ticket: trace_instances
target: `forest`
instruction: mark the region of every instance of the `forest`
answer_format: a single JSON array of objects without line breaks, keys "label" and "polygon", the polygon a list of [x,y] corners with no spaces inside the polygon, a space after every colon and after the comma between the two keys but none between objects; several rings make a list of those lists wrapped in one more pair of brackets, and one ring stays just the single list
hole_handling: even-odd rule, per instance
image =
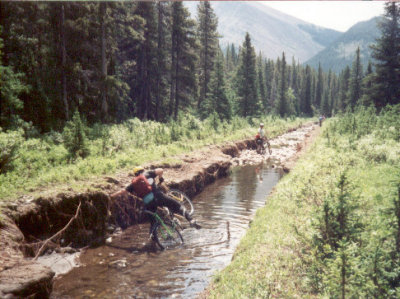
[{"label": "forest", "polygon": [[391,45],[391,37],[394,33],[391,22],[398,13],[396,4],[392,4],[394,11],[388,9],[385,21],[382,25],[382,37],[374,49],[374,63],[363,67],[360,62],[359,50],[355,53],[352,67],[347,67],[338,75],[330,71],[326,74],[320,67],[316,70],[298,63],[295,57],[287,58],[284,53],[275,60],[263,57],[261,52],[257,54],[251,42],[251,34],[244,36],[242,45],[229,45],[223,49],[219,48],[217,27],[218,21],[209,2],[200,2],[196,19],[192,18],[182,2],[118,2],[86,3],[72,2],[38,3],[30,2],[24,3],[2,2],[0,10],[1,42],[1,77],[2,83],[0,125],[4,130],[22,127],[36,129],[38,134],[53,131],[62,131],[66,123],[72,119],[76,111],[89,126],[98,123],[119,123],[132,118],[165,122],[177,120],[179,112],[203,119],[215,111],[221,120],[230,118],[234,115],[246,117],[274,114],[281,116],[312,116],[320,113],[329,116],[361,104],[367,106],[374,104],[377,108],[398,103],[399,95],[397,84],[399,80],[398,63],[395,59],[397,48]]}]

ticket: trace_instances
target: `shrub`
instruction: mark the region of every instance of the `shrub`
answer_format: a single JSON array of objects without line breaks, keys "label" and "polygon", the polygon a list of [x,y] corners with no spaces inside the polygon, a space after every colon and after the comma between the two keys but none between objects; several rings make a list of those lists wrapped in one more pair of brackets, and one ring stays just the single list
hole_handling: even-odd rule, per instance
[{"label": "shrub", "polygon": [[65,127],[63,132],[64,142],[65,147],[73,158],[81,157],[84,158],[89,154],[89,150],[87,146],[87,140],[85,132],[85,127],[81,119],[78,111],[76,111],[73,116],[72,120],[67,123]]},{"label": "shrub", "polygon": [[4,173],[12,168],[12,162],[17,158],[17,154],[20,146],[24,141],[23,134],[22,130],[7,132],[2,132],[0,127],[0,174]]}]

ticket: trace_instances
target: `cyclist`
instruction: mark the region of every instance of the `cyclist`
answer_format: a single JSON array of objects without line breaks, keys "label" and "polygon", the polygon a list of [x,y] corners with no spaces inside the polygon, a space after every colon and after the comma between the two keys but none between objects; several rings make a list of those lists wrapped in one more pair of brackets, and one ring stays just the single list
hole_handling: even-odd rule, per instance
[{"label": "cyclist", "polygon": [[263,128],[264,128],[264,124],[262,123],[260,123],[260,126],[257,132],[256,139],[256,143],[261,145],[261,146],[264,151],[264,141],[266,138],[265,139],[265,134]]},{"label": "cyclist", "polygon": [[[184,206],[172,198],[163,193],[161,189],[156,186],[155,179],[158,175],[160,183],[164,181],[163,176],[163,168],[158,168],[154,170],[145,171],[143,167],[134,167],[134,174],[135,176],[132,181],[125,189],[127,191],[131,193],[134,192],[143,199],[144,208],[154,213],[157,209],[157,207],[165,206],[172,212],[184,216],[191,225],[197,229],[201,228],[186,210]],[[155,219],[151,219],[152,225]]]}]

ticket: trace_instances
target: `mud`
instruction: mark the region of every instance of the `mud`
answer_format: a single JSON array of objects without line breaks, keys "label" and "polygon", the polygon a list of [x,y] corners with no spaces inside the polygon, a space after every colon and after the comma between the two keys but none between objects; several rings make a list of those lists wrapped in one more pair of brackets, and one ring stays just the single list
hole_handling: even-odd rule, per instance
[{"label": "mud", "polygon": [[[47,191],[43,194],[34,198],[26,196],[17,200],[12,204],[3,208],[4,216],[0,225],[0,297],[39,294],[42,298],[51,291],[51,282],[55,272],[37,261],[31,259],[43,241],[57,232],[64,227],[74,214],[79,203],[83,203],[80,216],[65,232],[61,237],[51,242],[45,253],[50,254],[61,247],[80,247],[90,245],[98,245],[104,243],[106,237],[118,227],[124,228],[143,221],[138,217],[142,202],[133,196],[126,194],[116,198],[111,198],[110,194],[122,189],[129,183],[133,176],[131,173],[120,173],[113,177],[106,177],[91,183],[91,190],[96,187],[97,191],[90,191],[83,193],[76,193],[67,189],[56,194]],[[164,176],[169,187],[179,189],[191,196],[199,193],[209,184],[222,177],[227,176],[231,165],[257,164],[262,161],[269,161],[277,167],[281,167],[286,170],[304,147],[304,141],[316,127],[314,124],[308,124],[296,130],[293,130],[275,139],[271,140],[272,154],[258,155],[255,151],[255,140],[245,140],[220,146],[211,146],[206,149],[178,157],[183,163],[171,166],[160,163],[153,163],[145,166],[150,168],[159,167],[164,167]],[[44,277],[34,277],[31,273],[43,273]],[[15,277],[10,282],[9,277]]]}]

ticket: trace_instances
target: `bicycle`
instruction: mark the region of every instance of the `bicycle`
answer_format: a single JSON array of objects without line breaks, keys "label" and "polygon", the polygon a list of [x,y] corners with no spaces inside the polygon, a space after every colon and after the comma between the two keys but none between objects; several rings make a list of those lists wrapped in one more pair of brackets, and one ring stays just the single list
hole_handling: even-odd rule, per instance
[{"label": "bicycle", "polygon": [[[263,139],[257,139],[256,142],[256,152],[259,154],[264,155],[266,152],[265,144]],[[271,149],[270,144],[268,139],[266,139],[266,143],[269,151],[270,156],[272,152]]]},{"label": "bicycle", "polygon": [[193,215],[194,211],[194,207],[193,204],[188,196],[184,193],[176,189],[168,189],[166,186],[167,190],[166,194],[183,205],[190,216]]},{"label": "bicycle", "polygon": [[180,222],[168,208],[164,207],[158,209],[154,212],[144,209],[143,212],[149,215],[155,219],[150,230],[151,239],[153,239],[162,250],[174,248],[183,245],[184,241],[182,236],[180,232],[182,229]]}]

